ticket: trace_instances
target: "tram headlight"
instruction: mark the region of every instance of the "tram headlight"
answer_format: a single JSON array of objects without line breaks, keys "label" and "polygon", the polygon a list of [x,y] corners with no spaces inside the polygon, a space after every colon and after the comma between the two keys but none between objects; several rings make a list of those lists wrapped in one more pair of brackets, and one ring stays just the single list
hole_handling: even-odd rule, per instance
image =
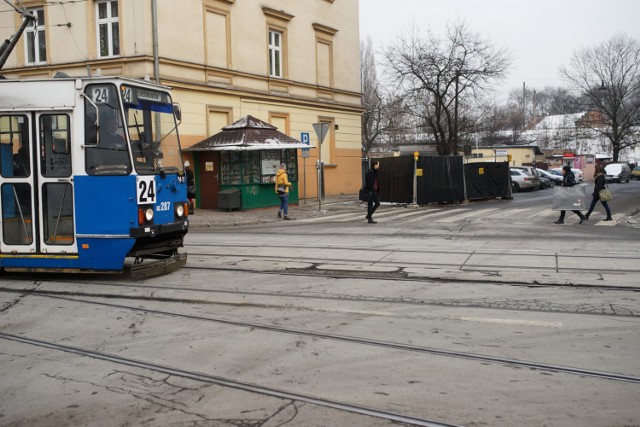
[{"label": "tram headlight", "polygon": [[175,206],[175,215],[179,218],[183,218],[185,215],[185,206],[181,203],[176,203]]},{"label": "tram headlight", "polygon": [[138,209],[138,217],[139,225],[143,225],[145,224],[152,223],[154,218],[154,211],[152,207],[147,207],[145,208],[143,207]]}]

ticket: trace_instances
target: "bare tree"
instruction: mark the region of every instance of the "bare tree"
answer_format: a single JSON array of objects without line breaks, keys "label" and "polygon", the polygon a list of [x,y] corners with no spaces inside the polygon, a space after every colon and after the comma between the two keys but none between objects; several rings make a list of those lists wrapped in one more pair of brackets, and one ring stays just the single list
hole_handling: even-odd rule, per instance
[{"label": "bare tree", "polygon": [[362,103],[365,110],[361,116],[362,136],[362,146],[363,156],[366,156],[373,147],[377,139],[385,129],[385,125],[383,122],[383,101],[376,72],[375,59],[371,39],[369,36],[366,41],[361,43],[360,51],[361,55],[361,74],[362,96]]},{"label": "bare tree", "polygon": [[387,126],[381,139],[382,141],[381,148],[387,151],[393,151],[401,144],[407,144],[413,142],[415,138],[415,132],[416,126],[413,120],[413,117],[408,114],[407,109],[407,105],[403,97],[398,95],[386,95],[383,107],[383,119]]},{"label": "bare tree", "polygon": [[464,109],[473,104],[474,99],[492,86],[495,81],[503,78],[510,63],[510,55],[504,50],[495,48],[493,44],[481,38],[478,34],[473,32],[463,22],[448,25],[446,37],[442,40],[429,32],[425,39],[417,35],[415,31],[409,36],[401,37],[385,49],[386,68],[392,79],[411,102],[415,114],[424,124],[440,155],[458,154],[460,150],[458,136],[460,119],[464,114]]},{"label": "bare tree", "polygon": [[614,163],[618,161],[621,150],[636,145],[640,142],[634,127],[640,125],[640,42],[625,35],[617,35],[592,48],[585,48],[575,52],[571,59],[569,68],[562,67],[560,71],[576,91],[601,113],[602,120],[593,121],[590,127],[605,136],[611,143]]},{"label": "bare tree", "polygon": [[545,88],[536,92],[537,105],[535,110],[536,114],[541,116],[567,114],[577,113],[585,110],[583,103],[581,103],[579,98],[572,94],[567,88],[557,87],[545,87]]}]

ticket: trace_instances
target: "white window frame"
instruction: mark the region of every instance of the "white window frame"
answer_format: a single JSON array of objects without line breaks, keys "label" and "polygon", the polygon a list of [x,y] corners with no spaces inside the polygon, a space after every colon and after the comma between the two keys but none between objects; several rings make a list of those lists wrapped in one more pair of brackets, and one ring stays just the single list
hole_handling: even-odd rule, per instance
[{"label": "white window frame", "polygon": [[[28,10],[38,18],[28,25],[25,30],[25,40],[24,44],[25,48],[25,63],[28,65],[37,65],[46,63],[46,48],[45,25],[45,19],[44,8],[33,8]],[[40,58],[40,51],[39,47],[40,39],[41,37],[44,44],[44,58]],[[29,40],[33,41],[32,45],[30,46]],[[29,61],[30,57],[33,57],[33,61]]]},{"label": "white window frame", "polygon": [[269,29],[269,76],[272,77],[283,78],[283,60],[282,49],[284,35],[283,32],[273,29]]},{"label": "white window frame", "polygon": [[[120,56],[120,40],[119,42],[120,33],[119,16],[112,16],[111,12],[112,10],[112,3],[116,3],[116,10],[118,10],[118,0],[102,0],[95,3],[96,28],[97,58],[103,58],[116,57]],[[107,55],[102,55],[100,43],[101,42],[100,31],[102,25],[106,25],[107,31]],[[118,53],[114,53],[114,37],[113,32],[115,23],[118,27]],[[102,4],[106,4],[106,18],[99,18],[99,9]]]}]

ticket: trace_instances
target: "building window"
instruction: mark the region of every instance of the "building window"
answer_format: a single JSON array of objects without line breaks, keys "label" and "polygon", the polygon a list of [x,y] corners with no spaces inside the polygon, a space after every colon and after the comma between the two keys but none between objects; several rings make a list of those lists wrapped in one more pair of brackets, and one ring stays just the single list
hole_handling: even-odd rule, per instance
[{"label": "building window", "polygon": [[120,54],[119,44],[119,29],[118,0],[108,0],[106,1],[99,1],[96,5],[96,15],[98,50],[98,57],[101,58],[117,56]]},{"label": "building window", "polygon": [[25,30],[26,40],[25,46],[26,52],[26,64],[31,65],[42,64],[46,62],[45,22],[44,8],[39,8],[30,10],[36,17],[36,21],[32,21]]},{"label": "building window", "polygon": [[317,85],[328,87],[333,87],[334,83],[333,56],[333,40],[338,30],[318,23],[313,23],[312,25],[315,31],[316,39],[316,61]]},{"label": "building window", "polygon": [[274,30],[269,30],[269,75],[272,77],[276,77],[283,78],[282,67],[282,32]]}]

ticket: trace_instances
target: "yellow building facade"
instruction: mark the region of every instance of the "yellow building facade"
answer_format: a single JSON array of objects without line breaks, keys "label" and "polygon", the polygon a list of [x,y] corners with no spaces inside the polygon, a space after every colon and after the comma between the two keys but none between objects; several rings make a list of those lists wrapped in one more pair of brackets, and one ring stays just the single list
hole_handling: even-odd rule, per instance
[{"label": "yellow building facade", "polygon": [[473,163],[474,162],[508,162],[510,166],[535,165],[539,162],[544,161],[542,153],[537,146],[498,146],[494,147],[475,148],[471,150],[471,155],[465,158],[465,162]]},{"label": "yellow building facade", "polygon": [[[27,28],[0,73],[7,78],[48,78],[60,71],[70,76],[111,75],[150,79],[173,88],[173,100],[181,104],[182,122],[179,129],[184,149],[220,131],[223,127],[249,114],[273,125],[282,132],[300,141],[302,132],[309,133],[311,145],[319,147],[312,123],[329,123],[329,132],[322,146],[321,158],[325,166],[325,195],[355,194],[361,184],[361,111],[358,0],[89,0],[81,2],[46,2],[42,0],[23,0],[19,2],[38,16],[38,23]],[[316,163],[319,148],[313,148],[308,158],[298,157],[300,198],[304,187],[307,197],[317,197]],[[5,3],[0,3],[0,38],[9,38],[21,25],[22,17]],[[185,153],[185,158],[196,162],[196,174],[205,158],[215,161],[215,154]],[[211,175],[197,177],[201,190],[213,184],[219,164],[215,164]]]}]

